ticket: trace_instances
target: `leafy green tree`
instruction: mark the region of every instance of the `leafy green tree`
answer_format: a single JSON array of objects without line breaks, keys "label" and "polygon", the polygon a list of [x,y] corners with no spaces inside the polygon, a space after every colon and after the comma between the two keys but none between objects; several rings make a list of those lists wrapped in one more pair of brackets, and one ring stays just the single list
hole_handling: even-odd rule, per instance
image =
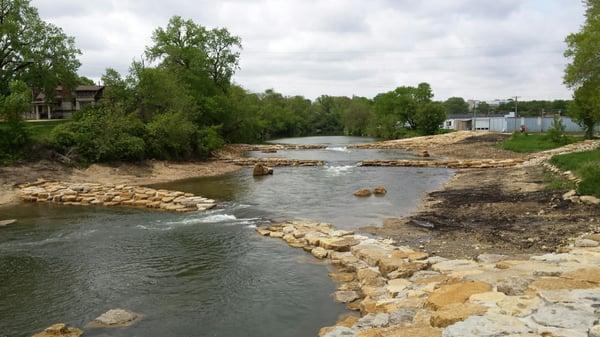
[{"label": "leafy green tree", "polygon": [[80,65],[77,56],[81,53],[75,46],[74,38],[68,36],[59,28],[40,19],[37,9],[30,5],[30,0],[2,0],[0,6],[0,95],[9,95],[9,83],[15,80],[20,80],[24,82],[31,88],[36,88],[52,94],[58,85],[71,86],[76,85],[79,79],[76,72]]},{"label": "leafy green tree", "polygon": [[486,102],[479,102],[476,107],[476,113],[480,115],[489,115],[492,111],[492,109],[490,105]]},{"label": "leafy green tree", "polygon": [[0,127],[0,162],[17,156],[22,149],[28,144],[29,137],[21,114],[29,108],[31,100],[31,91],[24,82],[17,81],[13,81],[9,87],[10,94],[0,98],[0,120],[4,120]]},{"label": "leafy green tree", "polygon": [[146,55],[151,61],[160,60],[164,66],[179,72],[190,86],[206,96],[214,93],[214,87],[225,91],[229,86],[231,78],[238,67],[239,57],[239,49],[241,49],[241,39],[231,34],[224,28],[209,30],[191,20],[185,20],[178,16],[174,16],[170,20],[166,28],[159,28],[155,30],[152,39],[154,44],[146,49]]},{"label": "leafy green tree", "polygon": [[432,135],[437,133],[447,117],[446,110],[442,103],[434,102],[430,102],[422,104],[418,107],[417,112],[415,117],[416,127],[417,130],[426,135]]},{"label": "leafy green tree", "polygon": [[595,126],[600,122],[600,97],[598,96],[599,88],[593,84],[584,84],[576,89],[574,95],[573,100],[569,108],[569,114],[575,121],[585,129],[585,136],[589,139],[593,138]]},{"label": "leafy green tree", "polygon": [[373,114],[370,100],[362,97],[353,97],[348,106],[343,113],[342,118],[346,134],[356,136],[363,136],[367,135],[369,123],[373,116]]},{"label": "leafy green tree", "polygon": [[149,156],[159,159],[174,159],[178,160],[192,158],[196,152],[198,132],[198,129],[182,112],[176,113],[167,113],[156,116],[151,122],[146,125],[145,139]]},{"label": "leafy green tree", "polygon": [[586,7],[586,20],[580,32],[569,35],[566,40],[568,47],[564,55],[570,59],[570,63],[566,66],[564,81],[570,88],[575,89],[574,100],[570,114],[577,121],[586,129],[586,137],[591,138],[594,132],[594,126],[600,122],[600,109],[597,96],[600,91],[600,60],[598,56],[600,53],[600,1],[596,0],[585,0],[584,3]]},{"label": "leafy green tree", "polygon": [[459,97],[451,97],[444,102],[444,106],[448,115],[466,114],[469,113],[469,106],[468,104],[463,98]]}]

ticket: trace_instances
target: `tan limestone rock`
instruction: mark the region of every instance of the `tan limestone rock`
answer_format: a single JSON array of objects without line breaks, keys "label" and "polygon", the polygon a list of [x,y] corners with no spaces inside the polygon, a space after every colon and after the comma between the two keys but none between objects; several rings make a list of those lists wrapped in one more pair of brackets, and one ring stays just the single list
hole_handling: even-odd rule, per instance
[{"label": "tan limestone rock", "polygon": [[354,192],[353,195],[357,197],[368,197],[372,195],[372,194],[371,190],[367,189],[361,189]]},{"label": "tan limestone rock", "polygon": [[378,186],[374,188],[373,193],[380,196],[387,194],[387,189],[383,186]]},{"label": "tan limestone rock", "polygon": [[331,273],[330,272],[329,277],[336,282],[350,282],[354,280],[355,276],[353,273]]},{"label": "tan limestone rock", "polygon": [[442,330],[440,329],[429,327],[410,327],[396,326],[398,327],[369,329],[361,331],[355,337],[442,337]]},{"label": "tan limestone rock", "polygon": [[473,281],[471,282],[463,282],[449,285],[445,285],[434,291],[429,297],[426,304],[428,307],[436,310],[447,305],[455,303],[463,303],[467,301],[471,295],[480,293],[489,292],[492,288],[489,284],[481,282]]},{"label": "tan limestone rock", "polygon": [[467,303],[466,304],[458,303],[454,303],[440,308],[437,312],[432,313],[430,324],[434,327],[444,328],[457,322],[464,320],[469,317],[475,315],[482,315],[486,313],[488,309],[485,307],[480,305]]},{"label": "tan limestone rock", "polygon": [[535,292],[543,290],[550,290],[573,289],[588,289],[597,287],[597,284],[581,280],[556,277],[542,277],[532,282],[529,286],[529,290]]},{"label": "tan limestone rock", "polygon": [[352,246],[358,245],[361,242],[351,237],[344,237],[342,238],[324,238],[319,240],[319,245],[324,248],[330,250],[341,252],[349,252]]},{"label": "tan limestone rock", "polygon": [[[321,247],[316,247],[318,248],[314,248],[311,252],[312,255],[319,259],[325,259],[328,255],[328,251]],[[272,233],[271,236],[273,236]]]},{"label": "tan limestone rock", "polygon": [[584,268],[569,272],[562,274],[561,277],[569,279],[577,280],[586,282],[590,282],[598,284],[600,283],[600,268],[596,267],[591,268]]}]

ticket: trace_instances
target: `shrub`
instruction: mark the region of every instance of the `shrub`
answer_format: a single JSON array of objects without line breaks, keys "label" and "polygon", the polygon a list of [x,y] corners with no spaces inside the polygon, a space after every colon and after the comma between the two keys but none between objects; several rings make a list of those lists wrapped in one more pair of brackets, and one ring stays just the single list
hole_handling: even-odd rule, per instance
[{"label": "shrub", "polygon": [[209,156],[211,152],[212,152],[222,147],[226,143],[220,135],[218,131],[221,128],[216,126],[201,128],[197,134],[197,150],[199,155],[205,157]]},{"label": "shrub", "polygon": [[566,127],[563,123],[561,117],[555,114],[551,127],[547,130],[547,135],[548,139],[554,143],[558,144],[565,145],[569,143],[569,138],[565,135]]},{"label": "shrub", "polygon": [[582,179],[578,189],[578,193],[582,195],[592,195],[600,197],[600,165],[597,163],[585,163],[578,171]]},{"label": "shrub", "polygon": [[196,136],[198,132],[198,128],[182,113],[167,113],[156,116],[151,122],[146,125],[146,143],[148,147],[148,153],[151,157],[159,159],[183,159],[190,158],[195,153],[196,143]]},{"label": "shrub", "polygon": [[138,117],[118,111],[112,111],[102,106],[96,106],[82,110],[72,121],[58,126],[52,131],[51,142],[55,149],[64,154],[75,152],[83,160],[89,162],[99,162],[129,160],[142,160],[145,155],[144,128],[143,124]]}]

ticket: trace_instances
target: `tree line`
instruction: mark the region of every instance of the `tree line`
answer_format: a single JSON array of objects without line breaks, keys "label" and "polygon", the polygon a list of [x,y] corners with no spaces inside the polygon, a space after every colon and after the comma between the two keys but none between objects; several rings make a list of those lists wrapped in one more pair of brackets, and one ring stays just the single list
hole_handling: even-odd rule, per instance
[{"label": "tree line", "polygon": [[[109,67],[100,79],[106,87],[100,103],[77,112],[69,122],[56,126],[45,146],[65,157],[87,162],[138,160],[150,158],[177,160],[203,158],[227,143],[258,143],[278,137],[318,135],[365,135],[388,139],[414,135],[436,134],[448,114],[472,112],[463,98],[454,97],[442,102],[435,101],[433,90],[427,82],[413,86],[402,86],[371,98],[321,96],[313,100],[300,96],[285,96],[271,89],[261,93],[253,93],[234,83],[231,78],[239,68],[242,40],[224,28],[209,29],[193,21],[174,15],[165,26],[155,30],[142,58],[133,61],[127,73],[123,74]],[[58,27],[43,21],[28,0],[5,0],[0,3],[0,116],[0,159],[23,157],[31,148],[31,139],[21,113],[30,109],[32,93],[43,92],[50,102],[58,85],[69,88],[94,82],[77,75],[79,51],[73,38],[68,36]],[[570,49],[566,54],[574,60],[567,70],[566,82],[576,88],[574,101],[536,101],[519,103],[520,114],[538,114],[540,109],[574,111],[573,116],[583,124],[598,123],[597,118],[589,122],[587,116],[600,111],[594,100],[585,95],[596,88],[597,79],[582,78],[590,68],[581,71],[576,65],[592,61],[579,59],[580,44],[587,43],[587,48],[598,48],[589,39],[596,39],[593,28],[599,26],[595,6],[590,2],[587,16],[588,22],[582,32],[568,37]],[[495,108],[480,103],[476,108],[479,114],[513,109],[508,103]]]}]

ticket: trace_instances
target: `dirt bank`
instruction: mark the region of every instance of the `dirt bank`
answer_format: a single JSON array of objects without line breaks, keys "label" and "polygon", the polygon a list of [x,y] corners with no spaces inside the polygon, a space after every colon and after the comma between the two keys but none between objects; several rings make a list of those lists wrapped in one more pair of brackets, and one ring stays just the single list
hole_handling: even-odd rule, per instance
[{"label": "dirt bank", "polygon": [[359,144],[352,146],[352,148],[363,149],[401,149],[418,152],[427,150],[432,156],[441,157],[446,157],[454,159],[509,159],[526,157],[524,155],[504,150],[498,145],[511,136],[507,134],[492,133],[485,131],[471,132],[473,131],[459,131],[446,134],[411,138],[378,142],[366,144]]},{"label": "dirt bank", "polygon": [[214,176],[232,172],[239,169],[239,166],[219,161],[176,163],[160,161],[149,161],[142,164],[126,164],[104,165],[95,164],[83,169],[68,167],[55,162],[42,161],[18,166],[0,167],[0,205],[8,204],[17,201],[14,185],[27,182],[32,182],[40,178],[51,180],[58,180],[66,182],[89,182],[105,184],[117,184],[144,185],[166,182],[197,177]]},{"label": "dirt bank", "polygon": [[392,238],[403,244],[420,246],[427,251],[450,257],[474,257],[484,252],[508,254],[527,254],[553,251],[567,243],[567,239],[574,237],[582,233],[600,230],[600,207],[576,204],[562,200],[562,195],[568,190],[548,190],[546,181],[548,173],[539,165],[531,165],[508,168],[460,171],[443,189],[429,194],[416,214],[402,219],[387,219],[382,227],[373,227],[365,228],[369,233]]}]

